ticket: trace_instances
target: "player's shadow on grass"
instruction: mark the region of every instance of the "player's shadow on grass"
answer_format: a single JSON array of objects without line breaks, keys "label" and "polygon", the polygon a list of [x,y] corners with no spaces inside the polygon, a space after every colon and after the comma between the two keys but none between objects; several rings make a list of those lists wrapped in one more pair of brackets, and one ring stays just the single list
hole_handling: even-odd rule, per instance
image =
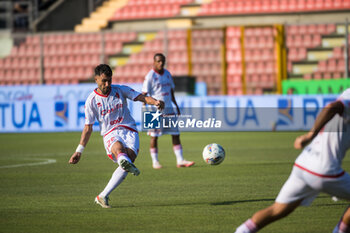
[{"label": "player's shadow on grass", "polygon": [[[232,205],[241,203],[262,202],[271,202],[271,205],[275,200],[275,198],[263,198],[265,199],[261,199],[241,200],[229,201],[217,202],[207,203],[209,202],[205,202],[179,203],[171,203],[173,204],[165,203],[159,203],[155,204],[151,203],[138,205],[136,204],[132,204],[121,206],[115,207],[118,208],[128,208],[132,207],[149,206],[155,207],[156,206],[160,207],[179,206],[203,205],[210,205],[214,206],[225,205]],[[343,201],[339,203],[330,202],[332,203],[325,203],[315,204],[313,205],[320,206],[331,206],[338,205],[345,206],[349,205],[347,201]],[[317,197],[317,199],[330,199],[331,201],[331,197],[327,195],[322,195]]]},{"label": "player's shadow on grass", "polygon": [[242,203],[257,202],[269,201],[273,201],[276,199],[254,199],[252,200],[242,200],[232,201],[216,202],[210,204],[213,205],[231,205],[239,203]]},{"label": "player's shadow on grass", "polygon": [[[274,202],[276,200],[271,198],[265,198],[267,199],[262,199],[244,200],[229,201],[219,202],[215,202],[210,204],[213,205],[233,205],[238,203],[242,203],[257,202],[270,201]],[[343,205],[347,205],[347,203],[336,203],[332,202],[334,203],[315,204],[318,206],[326,206]],[[331,197],[327,195],[321,195],[316,198],[318,199],[330,199]]]},{"label": "player's shadow on grass", "polygon": [[[163,203],[151,204],[141,205],[144,206],[157,206],[161,207],[168,206],[182,206],[201,205],[231,205],[240,203],[251,202],[258,202],[269,201],[273,201],[276,199],[257,199],[253,200],[246,200],[232,201],[216,202],[210,203],[206,202],[202,202],[184,203],[179,203],[173,204]],[[132,205],[118,206],[118,208],[125,208],[134,207],[138,206],[136,205],[130,204]]]}]

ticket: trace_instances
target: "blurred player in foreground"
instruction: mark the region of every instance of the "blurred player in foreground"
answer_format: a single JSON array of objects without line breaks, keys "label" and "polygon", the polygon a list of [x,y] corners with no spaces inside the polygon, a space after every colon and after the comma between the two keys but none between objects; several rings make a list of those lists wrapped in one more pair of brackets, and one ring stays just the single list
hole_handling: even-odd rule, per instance
[{"label": "blurred player in foreground", "polygon": [[[142,89],[142,93],[145,95],[149,95],[157,99],[164,101],[165,107],[162,114],[167,115],[175,115],[172,103],[176,106],[177,114],[180,115],[180,110],[178,106],[175,98],[174,91],[175,86],[171,75],[169,71],[164,68],[166,61],[165,55],[158,53],[154,55],[153,62],[153,69],[149,71],[145,78]],[[183,157],[183,153],[182,146],[180,140],[180,135],[177,126],[170,129],[162,129],[149,130],[148,135],[151,135],[150,152],[152,159],[152,164],[154,169],[158,169],[163,168],[159,162],[158,157],[158,137],[164,134],[171,134],[172,138],[173,150],[176,156],[177,163],[177,167],[189,167],[194,165],[194,162],[190,161],[186,161]]]},{"label": "blurred player in foreground", "polygon": [[116,169],[104,190],[95,198],[95,202],[105,208],[110,208],[108,201],[108,196],[125,178],[129,172],[136,176],[141,173],[133,163],[135,160],[139,151],[139,138],[135,122],[130,113],[127,104],[127,98],[136,101],[140,101],[146,104],[154,105],[161,109],[164,107],[164,102],[155,99],[151,97],[146,97],[127,86],[119,85],[111,85],[112,79],[112,70],[108,65],[102,64],[95,67],[95,81],[98,86],[88,97],[85,103],[85,126],[82,132],[79,146],[71,157],[69,163],[74,164],[78,163],[85,147],[88,142],[93,129],[92,128],[96,118],[100,124],[101,134],[103,137],[104,144],[108,157],[120,166]]},{"label": "blurred player in foreground", "polygon": [[[256,232],[269,224],[286,216],[292,212],[300,205],[308,206],[321,191],[343,199],[350,200],[350,175],[341,168],[341,164],[346,152],[350,147],[350,89],[347,89],[337,100],[331,103],[321,111],[316,120],[313,127],[307,134],[297,137],[293,145],[297,149],[305,148],[295,161],[294,167],[288,179],[282,188],[274,203],[265,209],[258,211],[249,219],[236,229],[236,233],[252,233]],[[334,229],[333,233],[350,233],[350,207],[348,207],[339,222]]]}]

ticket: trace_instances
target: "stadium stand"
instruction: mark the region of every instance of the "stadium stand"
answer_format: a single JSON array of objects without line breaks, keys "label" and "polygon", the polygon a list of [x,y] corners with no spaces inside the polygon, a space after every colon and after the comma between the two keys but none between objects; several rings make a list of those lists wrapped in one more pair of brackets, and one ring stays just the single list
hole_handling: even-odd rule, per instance
[{"label": "stadium stand", "polygon": [[[246,83],[246,94],[262,94],[265,92],[270,92],[276,88],[276,61],[274,47],[274,32],[272,27],[250,27],[244,30],[244,36],[242,33],[240,27],[227,27],[227,66],[227,91],[229,95],[238,95],[243,94],[243,83]],[[243,81],[242,79],[243,68],[246,74]],[[243,49],[241,39],[242,35],[244,38]],[[244,67],[242,64],[244,60]],[[244,51],[244,57],[242,54]]]},{"label": "stadium stand", "polygon": [[[154,37],[152,35],[149,40],[147,39],[141,39],[139,34],[137,41],[126,45],[130,47],[124,47],[121,54],[119,54],[118,58],[123,57],[128,57],[126,62],[116,66],[114,81],[123,83],[130,82],[143,82],[145,74],[152,68],[153,60],[153,55],[158,52],[169,54],[167,57],[167,67],[172,74],[173,75],[188,75],[188,61],[187,57],[186,30],[173,30],[166,33],[162,31],[157,33]],[[164,39],[166,37],[168,42],[167,51],[164,47]]]},{"label": "stadium stand", "polygon": [[[345,26],[337,23],[311,23],[305,24],[293,22],[284,24],[285,32],[283,48],[288,52],[285,59],[279,53],[277,39],[278,30],[275,24],[270,23],[242,25],[236,23],[230,24],[229,17],[239,17],[243,15],[255,16],[255,22],[265,15],[308,15],[314,12],[333,12],[347,13],[350,8],[350,0],[292,0],[268,0],[254,1],[204,0],[200,1],[188,0],[146,0],[105,0],[89,17],[81,20],[81,24],[75,26],[75,32],[59,32],[28,35],[22,42],[15,42],[10,54],[0,60],[0,85],[35,84],[68,84],[92,81],[92,68],[99,63],[109,63],[115,70],[113,82],[122,83],[141,83],[151,67],[154,53],[161,52],[167,55],[167,67],[174,76],[195,76],[198,82],[206,82],[208,95],[227,94],[231,95],[275,93],[281,80],[280,68],[281,58],[286,64],[287,69],[282,79],[339,79],[345,76],[344,67],[346,63],[344,56],[345,48]],[[190,20],[191,24],[173,24],[177,26],[186,26],[179,29],[170,28],[169,20],[185,20]],[[148,25],[145,29],[134,29],[132,23],[142,24],[144,20]],[[206,20],[218,20],[218,25],[201,25]],[[155,29],[149,29],[154,23]]]},{"label": "stadium stand", "polygon": [[[45,83],[49,84],[56,83],[77,83],[81,80],[87,79],[91,74],[91,68],[93,68],[95,63],[100,63],[101,45],[101,34],[75,34],[77,35],[69,34],[52,34],[44,36],[44,67]],[[79,69],[75,67],[79,65]]]},{"label": "stadium stand", "polygon": [[110,0],[104,2],[103,5],[98,8],[93,12],[92,12],[88,18],[83,19],[81,24],[75,26],[75,31],[78,32],[92,32],[99,31],[103,28],[107,28],[109,19],[113,16],[115,12],[125,6],[128,1],[126,0]]},{"label": "stadium stand", "polygon": [[[92,77],[92,69],[98,64],[104,62],[103,54],[113,54],[121,51],[123,42],[134,40],[136,33],[125,33],[109,32],[104,34],[98,33],[87,33],[75,34],[71,33],[65,34],[50,34],[44,36],[44,55],[45,83],[51,84],[54,83],[76,83],[86,81]],[[105,47],[102,47],[102,41],[104,41]]]},{"label": "stadium stand", "polygon": [[318,25],[296,25],[286,26],[286,40],[288,51],[288,72],[292,72],[292,63],[295,62],[305,60],[307,57],[307,49],[315,48],[321,46],[322,42],[322,35],[327,35],[335,32],[335,24],[320,24]]},{"label": "stadium stand", "polygon": [[110,20],[112,21],[121,20],[142,19],[151,18],[166,18],[173,17],[180,14],[180,5],[193,2],[193,0],[174,0],[170,1],[158,0],[147,1],[139,0],[129,0],[126,6],[116,11],[113,16]]},{"label": "stadium stand", "polygon": [[222,82],[222,73],[221,69],[222,63],[221,52],[221,48],[224,34],[222,30],[218,29],[204,29],[200,30],[192,30],[192,39],[191,44],[192,52],[192,64],[193,68],[192,73],[196,77],[197,81],[202,82],[208,83],[208,95],[217,95],[221,94]]},{"label": "stadium stand", "polygon": [[39,83],[40,75],[40,40],[39,36],[28,36],[24,42],[18,46],[14,46],[11,51],[11,54],[5,58],[0,59],[0,73],[2,78],[0,80],[0,84],[4,85],[35,84]]},{"label": "stadium stand", "polygon": [[240,27],[228,27],[227,30],[226,35],[227,61],[227,93],[230,95],[240,95],[244,93],[242,88],[243,84],[242,75],[242,61],[241,36],[241,31]]},{"label": "stadium stand", "polygon": [[[84,33],[80,34],[68,33],[52,33],[43,35],[43,71],[44,83],[49,84],[60,84],[77,83],[87,81],[92,75],[92,69],[98,64],[102,62],[101,58],[103,54],[113,54],[121,51],[123,42],[134,40],[136,37],[136,33],[125,33],[109,32],[104,34],[98,33]],[[28,36],[25,42],[13,47],[10,55],[0,60],[0,72],[5,78],[0,79],[1,84],[5,85],[26,84],[40,84],[40,36]],[[101,48],[103,38],[105,38],[105,52]]]},{"label": "stadium stand", "polygon": [[244,33],[245,62],[246,70],[246,82],[247,94],[262,94],[266,91],[271,91],[275,89],[276,85],[276,71],[274,43],[274,32],[272,27],[255,27],[251,28],[247,28]]},{"label": "stadium stand", "polygon": [[252,14],[283,13],[303,12],[318,11],[323,11],[342,10],[350,8],[350,0],[292,0],[294,1],[286,0],[264,0],[260,1],[252,0],[240,0],[236,1],[224,0],[215,0],[207,4],[203,4],[198,15],[202,16],[215,15],[240,14]]},{"label": "stadium stand", "polygon": [[344,76],[345,64],[344,55],[344,46],[345,42],[344,35],[344,26],[332,24],[322,24],[318,25],[311,25],[289,26],[287,28],[287,45],[289,50],[288,57],[288,70],[290,78],[303,78],[308,80],[313,79],[323,79],[340,78]]}]

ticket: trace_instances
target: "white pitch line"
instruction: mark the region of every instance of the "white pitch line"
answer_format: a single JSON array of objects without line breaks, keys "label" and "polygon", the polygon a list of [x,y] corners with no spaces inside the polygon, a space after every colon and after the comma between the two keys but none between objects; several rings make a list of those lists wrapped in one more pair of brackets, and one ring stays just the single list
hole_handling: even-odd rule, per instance
[{"label": "white pitch line", "polygon": [[26,166],[30,166],[45,165],[53,163],[56,163],[56,160],[54,159],[30,159],[33,160],[44,160],[46,161],[32,163],[18,164],[10,165],[0,166],[0,169],[5,168],[14,168]]}]

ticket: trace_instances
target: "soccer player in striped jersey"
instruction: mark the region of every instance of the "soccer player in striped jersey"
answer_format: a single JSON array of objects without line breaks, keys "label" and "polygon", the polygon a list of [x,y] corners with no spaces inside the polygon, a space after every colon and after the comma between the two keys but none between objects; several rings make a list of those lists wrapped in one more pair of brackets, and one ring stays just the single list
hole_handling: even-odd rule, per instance
[{"label": "soccer player in striped jersey", "polygon": [[[296,160],[292,171],[277,197],[274,204],[264,209],[257,212],[249,219],[236,229],[236,233],[254,233],[269,224],[286,216],[295,210],[300,205],[305,206],[310,205],[320,192],[324,192],[342,199],[350,200],[350,175],[342,169],[341,165],[346,152],[350,147],[350,89],[346,89],[337,100],[331,103],[323,109],[316,119],[313,128],[307,133],[296,138],[293,146],[297,149],[305,148]],[[334,229],[333,233],[350,233],[350,208],[348,207],[339,222]]]},{"label": "soccer player in striped jersey", "polygon": [[164,109],[164,102],[150,97],[146,97],[127,86],[119,85],[111,85],[112,79],[112,70],[107,64],[100,64],[95,69],[95,81],[98,87],[89,95],[85,103],[85,126],[82,132],[80,142],[76,150],[68,162],[74,164],[78,163],[82,155],[84,149],[88,142],[93,129],[93,125],[96,118],[100,125],[100,132],[103,137],[104,144],[107,155],[111,160],[119,165],[113,174],[105,189],[95,198],[95,202],[105,208],[110,208],[108,201],[109,194],[123,181],[129,172],[136,176],[140,174],[139,169],[133,164],[139,151],[139,139],[136,124],[130,113],[127,104],[127,99],[135,101],[140,101],[146,104],[154,105],[159,109]]},{"label": "soccer player in striped jersey", "polygon": [[[176,112],[179,116],[180,110],[178,106],[175,98],[174,91],[175,86],[171,75],[169,71],[164,68],[166,61],[165,55],[158,53],[154,55],[153,62],[153,69],[149,71],[145,78],[142,89],[142,93],[145,95],[149,94],[148,95],[160,100],[164,101],[165,107],[162,114],[167,115],[175,115],[175,112],[173,108],[172,103],[176,106]],[[183,158],[183,153],[182,146],[180,140],[180,135],[179,131],[177,127],[173,127],[169,129],[159,129],[149,130],[147,134],[151,136],[150,151],[152,161],[152,165],[154,169],[159,169],[163,166],[159,163],[158,156],[158,137],[164,134],[170,134],[172,137],[173,150],[176,157],[177,163],[177,167],[189,167],[194,165],[194,161],[188,161]]]}]

